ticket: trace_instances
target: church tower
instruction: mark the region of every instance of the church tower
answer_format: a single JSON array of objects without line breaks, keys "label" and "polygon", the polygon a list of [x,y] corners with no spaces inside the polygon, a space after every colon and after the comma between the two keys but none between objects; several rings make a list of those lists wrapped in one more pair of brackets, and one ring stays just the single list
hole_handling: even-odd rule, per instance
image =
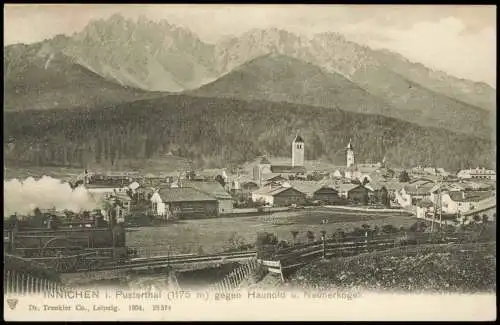
[{"label": "church tower", "polygon": [[353,147],[351,143],[351,138],[346,148],[346,158],[347,162],[346,167],[349,168],[349,167],[354,166],[354,152]]},{"label": "church tower", "polygon": [[292,165],[293,167],[298,166],[304,167],[304,141],[301,136],[297,133],[296,137],[295,138],[292,143]]}]

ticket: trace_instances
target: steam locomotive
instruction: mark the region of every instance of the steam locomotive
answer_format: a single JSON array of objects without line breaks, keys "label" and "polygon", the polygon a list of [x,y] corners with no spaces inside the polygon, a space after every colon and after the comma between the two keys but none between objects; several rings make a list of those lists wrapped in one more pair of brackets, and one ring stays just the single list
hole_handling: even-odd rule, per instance
[{"label": "steam locomotive", "polygon": [[97,217],[92,217],[86,220],[81,220],[55,226],[53,218],[49,217],[44,223],[44,227],[27,226],[18,220],[11,221],[4,225],[4,252],[10,254],[43,263],[58,272],[64,273],[87,270],[91,270],[104,264],[120,263],[135,254],[134,250],[128,249],[126,245],[125,230],[123,224],[112,220],[108,223]]}]

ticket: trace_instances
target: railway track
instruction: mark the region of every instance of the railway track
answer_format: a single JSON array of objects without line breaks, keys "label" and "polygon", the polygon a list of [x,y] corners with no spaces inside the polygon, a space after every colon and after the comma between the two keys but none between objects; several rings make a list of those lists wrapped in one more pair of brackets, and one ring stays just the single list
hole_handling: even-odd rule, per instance
[{"label": "railway track", "polygon": [[[188,264],[211,263],[248,260],[256,257],[256,251],[244,251],[246,252],[223,253],[199,256],[182,255],[178,256],[158,256],[147,258],[135,258],[120,264],[112,263],[108,263],[92,269],[91,271],[107,271],[120,270],[124,271],[131,270],[140,270],[157,268],[161,268],[178,265]],[[88,272],[88,269],[80,269],[76,272]]]}]

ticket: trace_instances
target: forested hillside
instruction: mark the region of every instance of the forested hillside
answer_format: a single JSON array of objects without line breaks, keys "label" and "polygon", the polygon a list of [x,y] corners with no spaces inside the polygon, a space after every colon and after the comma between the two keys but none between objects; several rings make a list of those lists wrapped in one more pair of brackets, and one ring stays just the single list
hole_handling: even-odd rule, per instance
[{"label": "forested hillside", "polygon": [[290,143],[298,130],[306,141],[306,159],[325,158],[340,164],[344,164],[344,148],[350,137],[354,142],[358,162],[379,161],[385,156],[389,164],[398,165],[435,165],[453,170],[468,166],[491,166],[494,162],[492,144],[487,141],[438,129],[421,127],[395,119],[380,116],[354,113],[336,109],[260,101],[240,101],[231,99],[199,98],[180,95],[122,104],[106,109],[81,110],[77,111],[60,110],[5,112],[4,139],[5,154],[8,163],[39,165],[79,166],[105,164],[112,165],[127,159],[159,157],[168,153],[192,159],[199,165],[213,167],[239,163],[252,159],[257,155],[266,153],[278,156],[290,156]]}]

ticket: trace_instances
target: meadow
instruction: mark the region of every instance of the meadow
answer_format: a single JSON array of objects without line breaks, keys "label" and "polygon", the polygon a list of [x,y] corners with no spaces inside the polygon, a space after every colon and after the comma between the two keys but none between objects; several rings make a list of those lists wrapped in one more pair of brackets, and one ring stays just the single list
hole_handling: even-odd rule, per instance
[{"label": "meadow", "polygon": [[[326,231],[328,236],[332,236],[334,232],[340,229],[347,232],[366,224],[372,227],[389,224],[399,227],[409,227],[417,220],[411,215],[399,212],[370,212],[348,211],[324,208],[280,212],[258,216],[209,219],[181,220],[175,223],[160,227],[143,227],[130,229],[127,235],[127,246],[136,247],[141,255],[194,254],[207,254],[221,252],[245,244],[254,244],[259,232],[267,232],[274,233],[279,239],[291,242],[293,238],[290,231],[298,231],[297,242],[307,242],[306,232],[311,230],[318,238],[322,230]],[[329,221],[323,224],[321,220]]]}]

